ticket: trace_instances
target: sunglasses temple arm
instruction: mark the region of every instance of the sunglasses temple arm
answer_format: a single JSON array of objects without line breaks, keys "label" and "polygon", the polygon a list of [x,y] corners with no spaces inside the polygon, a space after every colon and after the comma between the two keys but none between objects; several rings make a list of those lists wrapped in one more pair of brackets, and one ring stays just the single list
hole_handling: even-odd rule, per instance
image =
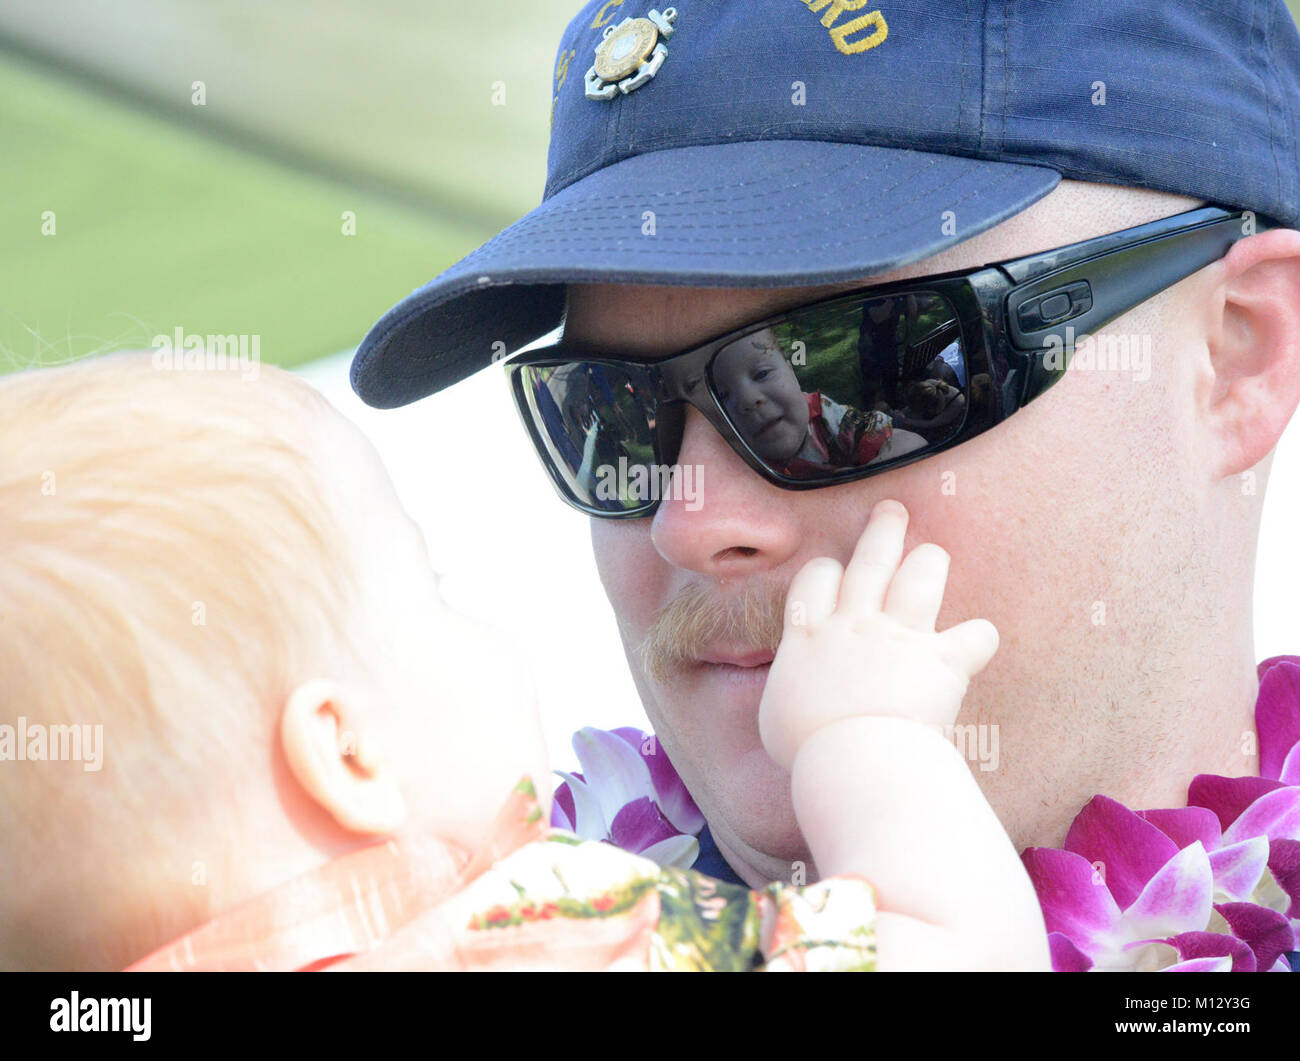
[{"label": "sunglasses temple arm", "polygon": [[[1223,257],[1237,240],[1273,226],[1239,214],[1226,216],[1214,210],[1215,217],[1200,225],[1152,237],[1114,252],[1095,255],[1012,287],[1006,299],[1007,339],[1015,349],[1033,356],[1022,404],[1027,403],[1059,379],[1065,365],[1049,366],[1048,357],[1070,350],[1090,334],[1164,290]],[[1056,316],[1049,324],[1042,319],[1044,302],[1065,295],[1070,304],[1065,316]]]}]

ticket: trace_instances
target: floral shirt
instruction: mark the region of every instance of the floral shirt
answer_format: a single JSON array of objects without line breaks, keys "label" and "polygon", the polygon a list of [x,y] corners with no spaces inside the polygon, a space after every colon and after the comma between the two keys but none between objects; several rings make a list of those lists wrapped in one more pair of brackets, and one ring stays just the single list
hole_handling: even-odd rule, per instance
[{"label": "floral shirt", "polygon": [[540,840],[527,844],[491,868],[448,905],[457,924],[468,915],[457,949],[455,968],[523,968],[652,971],[870,971],[875,968],[874,895],[869,883],[857,877],[835,877],[807,886],[773,884],[758,890],[717,881],[696,871],[669,867],[599,842],[585,841],[566,831],[551,829]]},{"label": "floral shirt", "polygon": [[775,884],[756,890],[714,880],[693,870],[660,866],[656,861],[546,825],[530,779],[515,788],[481,848],[467,861],[445,845],[386,842],[361,849],[235,908],[132,965],[127,971],[251,970],[300,971],[334,970],[869,971],[875,969],[874,892],[866,880],[848,875],[805,886]]}]

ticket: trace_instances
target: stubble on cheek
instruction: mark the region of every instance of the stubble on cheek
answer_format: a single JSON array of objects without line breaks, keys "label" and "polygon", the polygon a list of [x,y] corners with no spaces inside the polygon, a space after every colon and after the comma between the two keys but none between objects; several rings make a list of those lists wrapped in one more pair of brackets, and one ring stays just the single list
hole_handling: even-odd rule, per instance
[{"label": "stubble on cheek", "polygon": [[[590,536],[599,579],[613,611],[620,635],[631,662],[633,649],[644,637],[667,592],[669,572],[667,566],[654,548],[650,535],[651,520],[614,521],[591,518]],[[632,667],[634,679],[638,677],[636,665]]]}]

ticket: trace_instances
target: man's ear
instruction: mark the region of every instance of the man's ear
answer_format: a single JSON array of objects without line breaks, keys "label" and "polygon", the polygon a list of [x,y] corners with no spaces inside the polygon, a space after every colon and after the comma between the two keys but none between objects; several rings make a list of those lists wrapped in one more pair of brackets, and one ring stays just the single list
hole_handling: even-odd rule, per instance
[{"label": "man's ear", "polygon": [[282,712],[280,730],[282,749],[293,777],[312,798],[346,830],[359,833],[387,835],[396,831],[405,819],[406,809],[397,781],[375,747],[373,736],[364,732],[361,722],[335,683],[315,678],[293,689]]},{"label": "man's ear", "polygon": [[1274,448],[1300,402],[1300,231],[1274,230],[1239,241],[1219,264],[1221,283],[1211,304],[1212,319],[1208,333],[1212,378],[1201,408],[1214,443],[1216,481],[1254,467]]}]

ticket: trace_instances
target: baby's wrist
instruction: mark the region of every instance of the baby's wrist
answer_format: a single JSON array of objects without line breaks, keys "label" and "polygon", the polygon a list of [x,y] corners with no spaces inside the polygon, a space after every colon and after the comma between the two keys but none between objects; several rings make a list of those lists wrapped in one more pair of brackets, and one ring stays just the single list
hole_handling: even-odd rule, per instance
[{"label": "baby's wrist", "polygon": [[880,714],[859,714],[829,720],[809,730],[795,749],[792,767],[804,756],[805,761],[815,755],[823,764],[827,758],[843,754],[843,759],[857,761],[864,743],[878,751],[882,743],[903,743],[909,747],[918,742],[933,743],[955,749],[943,725],[900,715]]},{"label": "baby's wrist", "polygon": [[[952,704],[941,704],[936,702],[938,698],[932,698],[923,703],[901,705],[895,700],[867,707],[852,708],[844,713],[810,721],[809,727],[798,742],[795,751],[815,734],[829,727],[853,722],[881,720],[912,724],[942,733],[950,731],[960,712],[962,700],[959,696]],[[849,725],[843,732],[848,733],[853,729]]]},{"label": "baby's wrist", "polygon": [[901,705],[899,697],[879,697],[876,702],[881,705],[857,703],[847,700],[832,706],[833,701],[823,698],[814,708],[801,696],[797,702],[786,702],[773,696],[769,687],[770,702],[764,704],[760,712],[760,731],[766,751],[783,769],[790,770],[797,752],[813,736],[829,727],[856,722],[876,720],[892,720],[949,732],[959,713],[962,701],[961,697],[940,706],[938,702],[949,698],[932,690],[923,703]]},{"label": "baby's wrist", "polygon": [[856,870],[874,881],[882,863],[908,843],[934,845],[940,835],[922,829],[923,836],[912,834],[934,809],[935,792],[948,792],[953,778],[963,778],[969,783],[970,774],[959,752],[938,727],[901,718],[877,716],[841,719],[820,727],[801,744],[790,766],[791,797],[796,819],[819,869],[824,875]]}]

